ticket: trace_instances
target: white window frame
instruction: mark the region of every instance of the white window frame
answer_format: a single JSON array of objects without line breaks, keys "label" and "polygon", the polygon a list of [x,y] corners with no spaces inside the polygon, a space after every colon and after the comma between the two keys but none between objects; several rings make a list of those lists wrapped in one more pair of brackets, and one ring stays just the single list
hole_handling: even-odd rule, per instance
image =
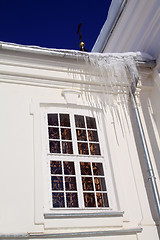
[{"label": "white window frame", "polygon": [[[43,134],[43,143],[45,150],[44,156],[46,156],[43,163],[45,171],[44,172],[44,176],[46,180],[44,185],[45,197],[45,212],[52,213],[69,213],[74,212],[72,213],[87,212],[103,212],[106,210],[111,210],[111,203],[108,184],[108,174],[107,172],[108,166],[104,152],[104,147],[105,143],[103,129],[102,119],[102,115],[100,111],[81,109],[57,107],[47,107],[43,108],[42,115],[42,123],[44,127]],[[78,148],[77,144],[76,131],[72,131],[72,136],[73,152],[75,149],[75,153],[71,154],[54,153],[50,153],[49,148],[47,113],[63,113],[70,114],[71,118],[71,129],[74,122],[74,118],[73,120],[74,115],[79,115],[95,117],[96,121],[97,129],[101,154],[102,155],[82,155],[78,153]],[[82,195],[79,198],[78,196],[79,208],[52,208],[51,180],[50,165],[50,160],[62,160],[67,161],[69,159],[75,162],[76,179],[77,183],[78,195]],[[80,161],[93,162],[102,162],[107,191],[109,203],[109,207],[90,207],[88,208],[84,207],[83,193],[81,180],[80,167],[77,167],[76,164],[79,164]]]}]

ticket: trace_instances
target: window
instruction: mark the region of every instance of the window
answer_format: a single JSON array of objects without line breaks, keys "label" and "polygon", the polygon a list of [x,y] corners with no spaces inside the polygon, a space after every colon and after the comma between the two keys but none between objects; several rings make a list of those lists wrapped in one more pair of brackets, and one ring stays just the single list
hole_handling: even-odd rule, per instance
[{"label": "window", "polygon": [[108,196],[106,182],[104,167],[104,158],[101,154],[102,149],[100,144],[96,117],[94,116],[84,115],[71,112],[70,113],[62,112],[59,113],[55,112],[50,112],[46,114],[48,142],[47,146],[48,150],[48,163],[50,175],[50,193],[51,203],[50,207],[54,209],[89,209],[94,208],[98,209],[103,208],[108,208],[109,206]]}]

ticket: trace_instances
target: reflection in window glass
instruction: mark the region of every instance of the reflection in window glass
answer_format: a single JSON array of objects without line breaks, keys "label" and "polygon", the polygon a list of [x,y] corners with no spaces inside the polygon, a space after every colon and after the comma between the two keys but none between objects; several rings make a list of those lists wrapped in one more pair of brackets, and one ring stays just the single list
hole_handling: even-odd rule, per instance
[{"label": "reflection in window glass", "polygon": [[78,129],[76,130],[77,136],[77,140],[86,141],[87,141],[87,139],[86,130]]},{"label": "reflection in window glass", "polygon": [[75,175],[75,173],[74,162],[65,161],[63,162],[64,168],[64,174],[67,175]]},{"label": "reflection in window glass", "polygon": [[50,153],[60,153],[60,142],[58,141],[49,141],[50,147]]},{"label": "reflection in window glass", "polygon": [[87,143],[79,142],[78,145],[79,154],[89,155],[88,146],[88,144]]},{"label": "reflection in window glass", "polygon": [[60,176],[52,176],[51,179],[52,186],[52,190],[63,190],[63,178]]},{"label": "reflection in window glass", "polygon": [[54,126],[58,126],[58,114],[48,114],[48,125]]},{"label": "reflection in window glass", "polygon": [[69,114],[60,114],[60,126],[69,127],[70,127],[70,121]]},{"label": "reflection in window glass", "polygon": [[91,175],[91,169],[90,162],[80,162],[81,174],[82,175]]},{"label": "reflection in window glass", "polygon": [[88,144],[90,145],[90,149],[91,155],[100,155],[100,149],[99,144],[95,143],[97,144],[93,143]]},{"label": "reflection in window glass", "polygon": [[64,208],[65,207],[64,198],[64,193],[60,192],[53,192],[52,195],[52,199],[53,207],[56,208]]},{"label": "reflection in window glass", "polygon": [[82,183],[84,192],[85,191],[93,191],[93,184],[92,177],[82,177]]},{"label": "reflection in window glass", "polygon": [[92,163],[94,175],[98,175],[103,176],[104,175],[102,163]]},{"label": "reflection in window glass", "polygon": [[72,208],[73,206],[73,208],[78,207],[78,200],[77,193],[70,193],[72,192],[68,193],[67,191],[66,195],[67,205],[68,208]]},{"label": "reflection in window glass", "polygon": [[88,135],[89,141],[98,142],[99,141],[98,138],[97,131],[89,130],[88,131]]},{"label": "reflection in window glass", "polygon": [[48,128],[49,134],[49,139],[59,139],[59,128],[48,127],[50,128]]},{"label": "reflection in window glass", "polygon": [[76,190],[75,191],[77,190],[76,185],[76,178],[74,177],[65,177],[65,187],[66,191]]},{"label": "reflection in window glass", "polygon": [[84,199],[85,207],[96,207],[95,198],[94,193],[84,193]]},{"label": "reflection in window glass", "polygon": [[61,136],[63,140],[71,140],[71,129],[66,128],[62,128],[61,131]]},{"label": "reflection in window glass", "polygon": [[84,116],[79,115],[75,115],[75,124],[77,128],[85,128]]},{"label": "reflection in window glass", "polygon": [[61,161],[51,161],[50,165],[51,169],[51,174],[62,174],[62,166]]},{"label": "reflection in window glass", "polygon": [[87,124],[87,128],[94,129],[98,128],[96,127],[96,123],[95,118],[91,117],[86,117]]},{"label": "reflection in window glass", "polygon": [[73,142],[62,142],[62,152],[65,154],[73,154],[72,143]]}]

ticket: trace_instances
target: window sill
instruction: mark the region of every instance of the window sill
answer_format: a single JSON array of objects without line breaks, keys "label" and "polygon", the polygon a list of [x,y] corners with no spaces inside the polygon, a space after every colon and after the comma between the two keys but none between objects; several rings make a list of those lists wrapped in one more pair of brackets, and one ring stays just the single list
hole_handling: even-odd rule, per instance
[{"label": "window sill", "polygon": [[44,218],[47,219],[64,218],[86,218],[103,217],[122,217],[124,213],[125,212],[117,211],[106,211],[108,212],[104,212],[98,213],[99,212],[93,213],[68,213],[64,214],[66,213],[61,214],[47,213],[44,214]]}]

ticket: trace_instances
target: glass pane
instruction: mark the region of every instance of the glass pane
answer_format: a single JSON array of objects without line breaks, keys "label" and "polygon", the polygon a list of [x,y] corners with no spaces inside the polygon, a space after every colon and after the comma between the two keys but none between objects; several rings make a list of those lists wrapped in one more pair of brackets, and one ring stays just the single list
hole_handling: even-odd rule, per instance
[{"label": "glass pane", "polygon": [[76,131],[77,135],[77,140],[86,141],[87,141],[86,130],[77,129]]},{"label": "glass pane", "polygon": [[65,187],[66,191],[73,191],[77,190],[76,183],[76,178],[74,177],[65,177]]},{"label": "glass pane", "polygon": [[56,192],[57,193],[52,193],[52,197],[53,207],[56,208],[64,208],[65,207],[64,200],[64,193]]},{"label": "glass pane", "polygon": [[75,173],[74,162],[70,162],[66,161],[64,163],[63,161],[64,169],[64,174],[67,175],[75,175]]},{"label": "glass pane", "polygon": [[97,175],[104,176],[103,168],[102,163],[92,163],[93,171],[94,175]]},{"label": "glass pane", "polygon": [[108,196],[107,198],[107,193],[96,193],[97,199],[98,207],[109,207]]},{"label": "glass pane", "polygon": [[66,193],[67,207],[78,207],[78,202],[77,193]]},{"label": "glass pane", "polygon": [[88,135],[89,141],[99,142],[97,141],[99,141],[98,138],[97,132],[98,131],[88,130]]},{"label": "glass pane", "polygon": [[79,115],[75,115],[75,123],[76,127],[83,128],[85,128],[84,116]]},{"label": "glass pane", "polygon": [[70,123],[69,114],[60,114],[60,126],[70,127]]},{"label": "glass pane", "polygon": [[105,180],[104,178],[95,177],[94,179],[95,183],[96,191],[106,191],[106,187]]},{"label": "glass pane", "polygon": [[57,126],[58,126],[58,114],[48,114],[48,125]]},{"label": "glass pane", "polygon": [[88,144],[86,143],[81,143],[83,142],[79,143],[78,142],[78,146],[79,154],[83,154],[88,155],[89,153],[88,148]]},{"label": "glass pane", "polygon": [[51,174],[62,174],[62,166],[61,161],[51,161],[50,164],[51,170]]},{"label": "glass pane", "polygon": [[63,190],[63,177],[59,176],[51,176],[52,190]]},{"label": "glass pane", "polygon": [[90,151],[91,155],[101,155],[100,150],[99,144],[91,143],[90,144]]},{"label": "glass pane", "polygon": [[64,154],[73,154],[72,143],[73,142],[62,142],[62,150]]},{"label": "glass pane", "polygon": [[82,175],[92,175],[91,172],[91,167],[89,162],[80,162],[81,174]]},{"label": "glass pane", "polygon": [[50,153],[60,153],[60,142],[58,141],[49,141],[50,147]]},{"label": "glass pane", "polygon": [[60,129],[56,128],[49,127],[48,129],[49,135],[49,139],[59,139],[59,130]]},{"label": "glass pane", "polygon": [[93,191],[93,182],[92,177],[82,177],[82,183],[84,192],[85,191]]},{"label": "glass pane", "polygon": [[94,129],[96,129],[96,123],[95,118],[91,117],[86,117],[87,123],[87,128]]},{"label": "glass pane", "polygon": [[63,128],[61,128],[61,136],[63,140],[71,140],[72,139],[71,136],[71,129]]},{"label": "glass pane", "polygon": [[84,193],[84,199],[85,207],[96,207],[95,200],[95,198],[94,193]]}]

